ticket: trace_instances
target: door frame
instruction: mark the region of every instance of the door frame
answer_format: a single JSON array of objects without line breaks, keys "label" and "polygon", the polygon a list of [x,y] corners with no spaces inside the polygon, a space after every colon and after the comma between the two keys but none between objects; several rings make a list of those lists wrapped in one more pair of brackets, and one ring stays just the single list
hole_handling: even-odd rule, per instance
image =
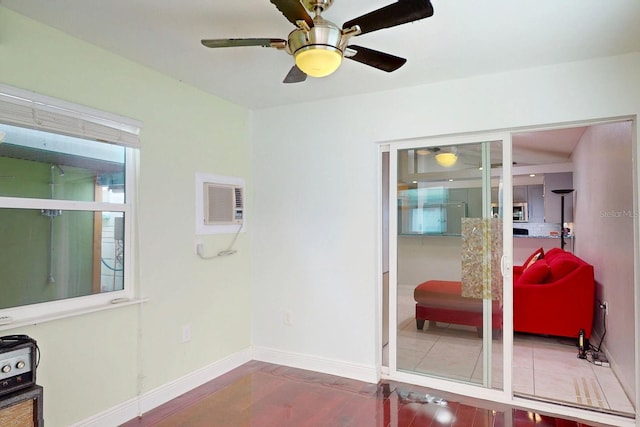
[{"label": "door frame", "polygon": [[[464,395],[481,397],[504,402],[511,393],[511,369],[513,357],[512,298],[512,287],[503,284],[512,282],[512,232],[506,233],[512,229],[512,218],[508,216],[504,219],[502,239],[504,251],[502,261],[504,310],[503,308],[503,390],[498,390],[471,384],[460,383],[433,377],[429,377],[398,371],[396,362],[397,356],[397,279],[397,233],[390,233],[389,240],[389,343],[388,369],[386,373],[391,379],[431,387]],[[391,142],[388,143],[389,153],[389,199],[390,207],[397,198],[397,187],[395,183],[398,175],[397,154],[398,150],[417,147],[448,146],[474,144],[490,141],[501,141],[504,167],[503,172],[503,205],[506,211],[511,210],[512,198],[511,133],[505,131],[446,136],[441,136]],[[389,230],[397,230],[397,210],[389,208]]]},{"label": "door frame", "polygon": [[[571,407],[549,402],[538,401],[513,395],[513,382],[511,366],[513,359],[513,290],[511,286],[504,286],[503,299],[504,303],[503,312],[503,390],[490,389],[470,384],[461,383],[397,371],[396,361],[397,353],[397,338],[395,333],[389,335],[389,366],[385,366],[380,358],[378,377],[432,388],[471,397],[527,408],[535,411],[546,412],[569,417],[578,417],[591,421],[623,426],[640,426],[640,326],[640,219],[635,219],[633,232],[634,240],[634,287],[633,291],[635,332],[635,406],[636,410],[635,419]],[[397,154],[398,149],[413,147],[418,144],[422,146],[449,145],[477,142],[478,139],[495,138],[503,141],[503,159],[512,159],[512,135],[521,132],[530,132],[581,126],[589,126],[630,120],[632,124],[633,184],[633,205],[637,210],[640,199],[640,151],[638,147],[638,124],[636,115],[591,119],[572,122],[509,128],[492,132],[479,132],[386,141],[379,144],[379,165],[382,166],[382,152],[390,152],[389,177],[397,177]],[[388,247],[389,265],[389,295],[388,318],[390,331],[397,330],[397,238],[390,239]],[[504,281],[511,284],[513,273],[513,253],[512,218],[508,217],[503,229],[503,243],[504,247],[503,268]],[[503,184],[510,190],[503,193],[503,206],[508,210],[513,203],[513,179],[511,162],[506,162],[503,172]],[[397,212],[390,208],[389,215],[389,230],[397,230]],[[389,202],[397,200],[397,188],[389,178]],[[379,282],[380,296],[382,293],[382,275]],[[382,228],[378,226],[380,242]],[[380,335],[377,342],[383,342]],[[379,320],[383,317],[379,310]],[[383,219],[380,213],[380,225]],[[380,302],[378,306],[385,310]]]}]

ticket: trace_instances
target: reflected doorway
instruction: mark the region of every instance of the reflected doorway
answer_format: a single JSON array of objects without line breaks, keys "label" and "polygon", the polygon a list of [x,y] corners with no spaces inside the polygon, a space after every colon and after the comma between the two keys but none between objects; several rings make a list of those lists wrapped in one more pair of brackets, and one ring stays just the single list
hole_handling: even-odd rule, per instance
[{"label": "reflected doorway", "polygon": [[484,141],[475,143],[444,146],[413,147],[397,150],[396,204],[397,226],[395,233],[397,252],[396,312],[397,316],[396,343],[396,370],[493,388],[502,389],[502,275],[500,265],[502,254],[502,141]]}]

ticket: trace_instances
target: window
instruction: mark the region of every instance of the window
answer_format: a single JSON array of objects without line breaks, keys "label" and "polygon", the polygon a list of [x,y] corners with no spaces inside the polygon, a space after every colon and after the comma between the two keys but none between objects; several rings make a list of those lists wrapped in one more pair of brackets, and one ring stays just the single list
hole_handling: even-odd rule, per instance
[{"label": "window", "polygon": [[133,298],[131,244],[134,206],[132,202],[135,185],[135,163],[140,125],[134,121],[6,86],[0,85],[0,288],[0,315],[18,323],[50,316],[63,311],[85,310],[93,306],[104,305],[117,298]]},{"label": "window", "polygon": [[406,211],[410,214],[399,216],[399,234],[447,234],[447,229],[448,189],[441,186],[435,186],[433,187],[428,187],[404,189],[399,191],[399,212]]}]

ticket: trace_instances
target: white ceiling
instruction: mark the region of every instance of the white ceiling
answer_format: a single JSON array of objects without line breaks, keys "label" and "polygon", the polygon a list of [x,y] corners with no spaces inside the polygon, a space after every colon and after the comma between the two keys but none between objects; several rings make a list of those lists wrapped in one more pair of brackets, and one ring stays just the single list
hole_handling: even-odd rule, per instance
[{"label": "white ceiling", "polygon": [[[525,1],[501,0],[431,0],[435,10],[434,17],[353,38],[352,43],[408,58],[407,64],[395,72],[388,73],[348,60],[331,76],[295,84],[282,84],[282,80],[293,64],[293,58],[283,51],[258,47],[207,49],[200,44],[201,38],[234,38],[251,37],[284,38],[294,28],[268,0],[223,1],[219,0],[0,0],[0,4],[17,12],[235,103],[252,109],[387,90],[482,74],[640,51],[640,0],[547,0]],[[341,26],[343,22],[388,4],[393,0],[336,0],[323,17]]]},{"label": "white ceiling", "polygon": [[572,154],[577,144],[587,128],[585,127],[574,127],[570,128],[553,129],[540,131],[524,132],[515,133],[512,137],[513,147],[513,160],[518,166],[562,163],[570,163]]}]

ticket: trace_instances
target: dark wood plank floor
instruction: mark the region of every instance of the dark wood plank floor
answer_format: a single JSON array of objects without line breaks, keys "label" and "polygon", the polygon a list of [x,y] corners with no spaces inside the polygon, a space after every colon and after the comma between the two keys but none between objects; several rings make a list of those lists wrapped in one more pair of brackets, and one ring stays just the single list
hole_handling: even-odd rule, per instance
[{"label": "dark wood plank floor", "polygon": [[178,426],[185,427],[284,427],[288,426],[337,427],[421,427],[425,426],[488,427],[514,426],[559,427],[579,427],[596,425],[534,413],[504,405],[435,391],[415,386],[388,381],[376,385],[325,374],[254,361],[248,363],[145,414],[124,424],[123,427],[139,427],[143,426],[166,427]]}]

